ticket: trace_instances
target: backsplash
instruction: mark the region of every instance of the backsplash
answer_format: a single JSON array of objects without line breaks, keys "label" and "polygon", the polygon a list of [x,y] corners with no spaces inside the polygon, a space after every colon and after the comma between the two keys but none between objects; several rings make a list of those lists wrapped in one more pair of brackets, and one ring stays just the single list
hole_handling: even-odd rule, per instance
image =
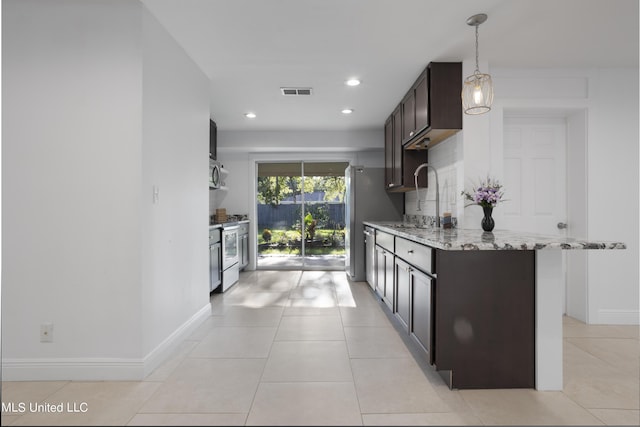
[{"label": "backsplash", "polygon": [[[445,212],[450,212],[453,218],[454,224],[457,224],[458,208],[463,207],[465,203],[460,195],[462,187],[458,185],[459,177],[463,175],[462,150],[461,142],[457,134],[429,149],[428,163],[437,169],[440,192],[439,204],[441,218]],[[410,191],[405,194],[405,212],[407,217],[415,218],[419,225],[435,221],[436,206],[435,177],[434,172],[427,167],[419,173],[428,173],[429,188],[421,188],[417,191]],[[420,209],[418,209],[418,195],[420,202]]]},{"label": "backsplash", "polygon": [[[415,225],[422,228],[429,227],[436,227],[436,215],[413,215],[403,214],[403,223]],[[456,217],[452,217],[451,220],[452,228],[457,228],[457,222],[458,222]],[[443,218],[441,214],[441,225],[443,222]]]}]

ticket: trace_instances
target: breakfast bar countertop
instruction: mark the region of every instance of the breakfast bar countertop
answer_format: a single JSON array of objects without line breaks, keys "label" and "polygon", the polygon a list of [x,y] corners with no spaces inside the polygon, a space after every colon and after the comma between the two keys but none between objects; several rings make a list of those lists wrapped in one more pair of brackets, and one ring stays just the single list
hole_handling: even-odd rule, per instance
[{"label": "breakfast bar countertop", "polygon": [[456,228],[446,229],[429,227],[421,228],[414,225],[401,222],[390,222],[364,221],[363,224],[376,228],[382,231],[442,250],[532,250],[555,249],[569,250],[582,249],[626,249],[626,244],[622,242],[606,241],[590,241],[565,237],[496,229],[491,232],[484,232],[478,229],[466,229]]}]

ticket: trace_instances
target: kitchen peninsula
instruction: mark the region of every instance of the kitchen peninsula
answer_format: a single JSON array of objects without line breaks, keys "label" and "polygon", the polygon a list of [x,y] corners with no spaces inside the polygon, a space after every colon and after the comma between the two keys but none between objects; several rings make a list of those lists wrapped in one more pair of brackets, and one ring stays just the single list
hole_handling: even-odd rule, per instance
[{"label": "kitchen peninsula", "polygon": [[623,242],[583,241],[567,238],[499,230],[487,233],[481,230],[463,229],[420,228],[401,222],[363,222],[370,238],[366,260],[376,260],[375,273],[368,283],[382,299],[401,327],[423,351],[426,358],[451,388],[535,388],[539,390],[562,390],[562,297],[563,287],[561,250],[610,249],[626,249]]}]

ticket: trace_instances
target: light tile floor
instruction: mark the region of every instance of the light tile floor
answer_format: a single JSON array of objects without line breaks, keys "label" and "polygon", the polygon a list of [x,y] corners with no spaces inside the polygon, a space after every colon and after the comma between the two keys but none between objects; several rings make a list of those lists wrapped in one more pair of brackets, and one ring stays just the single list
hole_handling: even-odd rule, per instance
[{"label": "light tile floor", "polygon": [[46,382],[6,382],[2,384],[2,402],[88,402],[86,413],[2,414],[2,425],[427,425],[640,425],[639,400],[640,346],[638,326],[590,326],[570,318],[564,318],[564,391],[540,392],[530,389],[498,390],[450,390],[423,360],[411,343],[396,327],[366,284],[349,282],[342,271],[263,271],[241,272],[240,282],[223,294],[211,294],[212,315],[185,341],[171,358],[143,381],[97,382],[54,381]]}]

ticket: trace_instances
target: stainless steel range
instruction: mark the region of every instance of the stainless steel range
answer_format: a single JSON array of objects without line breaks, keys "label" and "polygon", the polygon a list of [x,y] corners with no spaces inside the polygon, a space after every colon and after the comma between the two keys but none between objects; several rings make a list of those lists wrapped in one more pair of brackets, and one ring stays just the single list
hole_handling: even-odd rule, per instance
[{"label": "stainless steel range", "polygon": [[227,224],[222,226],[222,283],[220,287],[220,291],[224,292],[239,280],[239,260],[238,241],[239,227],[237,223]]}]

